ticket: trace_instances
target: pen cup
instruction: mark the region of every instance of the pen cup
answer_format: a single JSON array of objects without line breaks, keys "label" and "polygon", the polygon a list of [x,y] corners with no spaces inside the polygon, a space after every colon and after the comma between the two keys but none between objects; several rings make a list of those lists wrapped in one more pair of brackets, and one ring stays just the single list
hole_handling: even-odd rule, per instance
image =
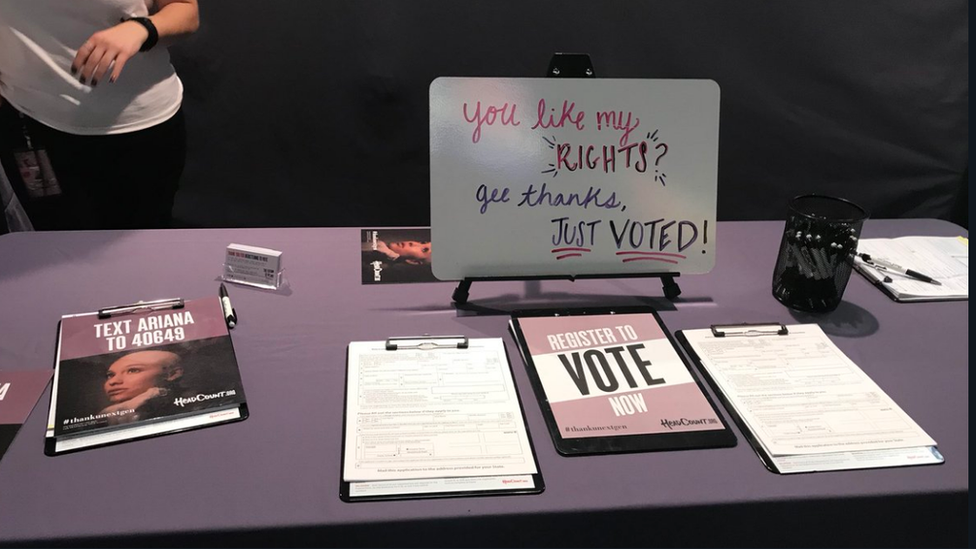
[{"label": "pen cup", "polygon": [[818,195],[802,195],[791,200],[772,281],[772,293],[775,298],[790,308],[807,312],[820,313],[832,311],[839,305],[851,274],[859,236],[867,213],[863,208],[845,199]]}]

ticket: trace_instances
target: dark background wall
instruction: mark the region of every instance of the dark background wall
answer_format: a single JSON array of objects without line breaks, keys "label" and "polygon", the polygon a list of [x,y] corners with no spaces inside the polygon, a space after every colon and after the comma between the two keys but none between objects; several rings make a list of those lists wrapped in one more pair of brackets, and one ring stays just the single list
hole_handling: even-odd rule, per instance
[{"label": "dark background wall", "polygon": [[876,217],[940,217],[968,225],[968,3],[964,1],[717,1],[707,0],[628,1],[286,0],[202,1],[200,33],[172,48],[173,60],[185,84],[190,154],[175,213],[180,226],[261,226],[428,225],[428,85],[436,76],[543,76],[553,52],[585,52],[591,55],[598,78],[711,78],[719,83],[722,92],[718,219],[783,219],[789,197],[806,192],[832,193],[861,203]]}]

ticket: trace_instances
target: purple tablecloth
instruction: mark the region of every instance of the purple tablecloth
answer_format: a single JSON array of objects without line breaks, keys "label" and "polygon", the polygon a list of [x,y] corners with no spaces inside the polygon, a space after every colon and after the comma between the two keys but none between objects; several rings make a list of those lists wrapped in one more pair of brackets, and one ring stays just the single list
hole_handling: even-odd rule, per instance
[{"label": "purple tablecloth", "polygon": [[[146,299],[216,295],[225,245],[232,242],[282,249],[287,287],[277,292],[229,286],[239,323],[232,333],[252,417],[243,422],[56,457],[43,456],[43,436],[49,397],[46,392],[0,464],[0,544],[49,543],[149,543],[369,545],[930,545],[967,543],[968,496],[968,301],[897,304],[855,272],[839,309],[825,316],[792,313],[771,297],[771,278],[783,222],[720,222],[717,233],[717,262],[712,273],[678,278],[683,294],[676,304],[663,299],[657,279],[626,279],[474,283],[470,302],[498,310],[545,306],[655,305],[670,331],[734,322],[818,322],[837,345],[937,441],[946,459],[944,465],[784,476],[766,471],[736,426],[739,444],[733,448],[566,458],[555,453],[504,314],[458,313],[449,302],[454,283],[361,286],[359,229],[267,229],[28,233],[0,236],[0,369],[52,368],[59,315]],[[345,358],[347,342],[421,333],[504,337],[547,488],[541,495],[347,504],[338,498]],[[938,220],[871,220],[865,225],[863,237],[968,234],[957,226]]]}]

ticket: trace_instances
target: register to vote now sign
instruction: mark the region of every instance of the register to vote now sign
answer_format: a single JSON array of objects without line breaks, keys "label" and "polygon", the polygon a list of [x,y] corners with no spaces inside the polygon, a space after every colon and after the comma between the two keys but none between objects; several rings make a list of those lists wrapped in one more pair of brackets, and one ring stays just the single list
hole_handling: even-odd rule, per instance
[{"label": "register to vote now sign", "polygon": [[610,274],[656,272],[703,273],[714,266],[720,90],[712,80],[476,78],[442,77],[430,85],[430,171],[432,258],[433,273],[440,279],[501,276]]}]

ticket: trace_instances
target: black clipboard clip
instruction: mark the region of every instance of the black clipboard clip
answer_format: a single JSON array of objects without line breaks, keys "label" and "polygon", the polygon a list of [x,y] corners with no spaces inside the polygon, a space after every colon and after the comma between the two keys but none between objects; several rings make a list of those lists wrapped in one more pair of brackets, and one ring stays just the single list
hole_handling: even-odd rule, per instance
[{"label": "black clipboard clip", "polygon": [[402,349],[419,349],[424,350],[450,348],[465,349],[469,348],[469,340],[467,336],[460,335],[432,336],[426,334],[418,337],[414,336],[391,337],[386,340],[385,346],[386,350],[391,351]]},{"label": "black clipboard clip", "polygon": [[168,309],[180,309],[184,307],[185,303],[183,298],[173,298],[169,299],[162,299],[150,301],[140,301],[130,304],[98,309],[98,318],[103,319],[110,318],[116,315],[129,314],[146,311],[152,311]]},{"label": "black clipboard clip", "polygon": [[724,324],[711,325],[711,330],[714,337],[728,337],[741,336],[750,337],[774,335],[784,336],[789,334],[787,327],[781,323],[741,323],[739,324]]}]

